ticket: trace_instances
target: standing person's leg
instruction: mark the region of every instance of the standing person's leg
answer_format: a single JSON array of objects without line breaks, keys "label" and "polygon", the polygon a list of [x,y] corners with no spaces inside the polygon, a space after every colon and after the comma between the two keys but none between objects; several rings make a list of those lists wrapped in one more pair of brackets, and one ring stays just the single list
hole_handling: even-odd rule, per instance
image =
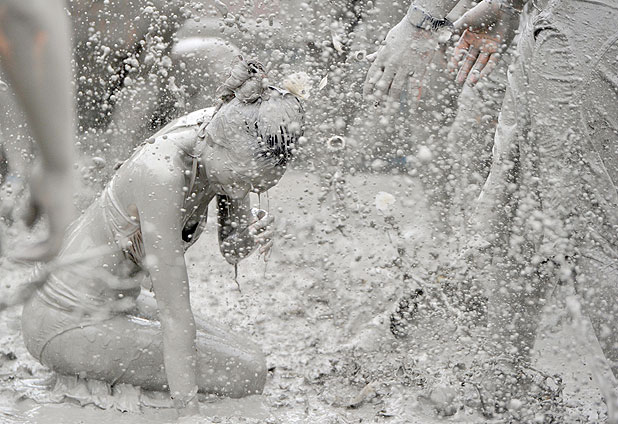
[{"label": "standing person's leg", "polygon": [[60,246],[65,229],[73,217],[72,197],[73,191],[74,136],[75,132],[73,123],[74,115],[71,63],[71,49],[68,20],[62,0],[0,0],[0,60],[9,82],[21,102],[27,117],[29,126],[41,152],[41,167],[34,172],[31,185],[32,209],[28,221],[35,221],[42,209],[49,219],[50,234],[47,240],[19,254],[20,258],[32,260],[48,260],[54,257]]},{"label": "standing person's leg", "polygon": [[[537,158],[539,200],[542,208],[540,214],[529,215],[533,222],[527,229],[531,231],[541,226],[544,238],[541,249],[536,250],[536,257],[551,258],[559,267],[557,278],[574,279],[584,300],[584,310],[590,317],[604,352],[610,361],[614,374],[618,369],[618,336],[618,305],[615,300],[618,296],[618,215],[618,193],[615,186],[618,181],[618,105],[616,101],[618,70],[618,32],[614,24],[618,18],[618,6],[609,3],[605,6],[565,0],[551,10],[551,14],[539,22],[535,31],[536,51],[530,69],[530,90],[537,94],[530,106],[533,132],[531,151]],[[596,22],[590,29],[590,21]]]},{"label": "standing person's leg", "polygon": [[[542,308],[549,292],[556,280],[554,273],[554,259],[561,265],[569,254],[565,244],[569,238],[559,228],[565,215],[557,206],[549,207],[557,192],[565,194],[561,183],[574,169],[563,167],[568,155],[555,155],[558,144],[566,147],[570,127],[577,119],[577,110],[561,106],[567,97],[573,95],[576,82],[573,61],[565,56],[569,46],[567,38],[555,30],[548,37],[538,37],[539,19],[533,18],[522,33],[518,46],[516,58],[510,70],[508,88],[495,137],[491,171],[480,195],[472,222],[473,237],[469,242],[469,256],[475,260],[484,251],[489,252],[492,264],[470,264],[466,276],[488,287],[487,332],[483,348],[495,366],[483,372],[481,377],[485,398],[484,410],[488,413],[505,408],[511,398],[516,397],[525,400],[525,374],[518,370],[521,366],[526,367],[535,341]],[[552,248],[540,249],[541,243],[552,244]]]},{"label": "standing person's leg", "polygon": [[[518,120],[529,122],[529,131],[521,133],[517,159],[518,171],[517,207],[510,231],[508,249],[497,269],[499,273],[493,284],[489,312],[489,328],[496,354],[504,354],[515,363],[527,363],[535,341],[541,310],[550,289],[559,281],[577,281],[592,314],[592,319],[604,349],[615,351],[615,301],[618,287],[615,283],[617,218],[615,212],[618,201],[614,182],[617,164],[615,151],[617,120],[615,101],[616,51],[608,54],[608,62],[599,67],[605,74],[592,84],[600,92],[589,95],[597,104],[586,104],[586,80],[589,76],[591,63],[581,49],[585,43],[587,53],[609,48],[605,41],[610,34],[602,24],[615,22],[617,10],[594,10],[595,15],[602,14],[594,31],[585,31],[589,16],[581,5],[569,10],[564,1],[565,11],[557,8],[538,17],[523,38],[520,52],[525,65],[523,72],[526,90],[519,93],[527,99],[527,113],[518,115]],[[591,134],[591,129],[607,127],[608,120],[611,124],[605,138]],[[591,112],[597,116],[596,122],[585,123],[582,117]],[[604,146],[598,148],[599,139]],[[572,28],[572,22],[580,25]]]},{"label": "standing person's leg", "polygon": [[[576,130],[579,115],[575,95],[578,83],[574,58],[570,51],[569,39],[556,29],[538,21],[534,24],[532,36],[523,39],[523,60],[527,61],[520,72],[525,72],[524,83],[516,92],[527,97],[529,112],[529,131],[520,132],[519,149],[517,160],[517,207],[511,225],[506,228],[509,232],[507,249],[498,266],[499,272],[492,288],[489,319],[490,331],[497,341],[497,349],[519,360],[527,361],[535,340],[540,311],[549,288],[547,278],[541,270],[547,261],[566,266],[565,259],[574,255],[574,247],[568,229],[576,225],[575,202],[582,188],[577,182],[577,160],[581,137]],[[528,120],[520,111],[517,118],[521,123]],[[542,25],[544,30],[536,31]]]},{"label": "standing person's leg", "polygon": [[[618,192],[616,188],[618,183],[618,103],[615,98],[618,91],[618,30],[608,24],[607,40],[595,54],[590,64],[591,70],[583,82],[582,97],[583,126],[586,133],[583,160],[587,166],[581,174],[585,190],[583,198],[587,205],[585,226],[579,238],[579,259],[575,270],[577,289],[583,300],[583,309],[590,319],[605,355],[610,363],[614,376],[618,376],[618,213]],[[614,23],[618,16],[618,6],[613,12]]]},{"label": "standing person's leg", "polygon": [[487,178],[491,164],[491,153],[494,135],[498,119],[504,99],[507,80],[506,75],[507,67],[511,60],[509,54],[501,59],[499,66],[481,84],[474,87],[465,84],[458,99],[458,107],[456,116],[446,139],[446,143],[451,151],[453,156],[450,172],[450,189],[448,206],[450,225],[455,230],[458,237],[464,239],[469,232],[468,225],[483,183]]},{"label": "standing person's leg", "polygon": [[[504,97],[495,134],[492,155],[492,162],[486,179],[478,199],[472,204],[464,204],[462,193],[452,193],[462,209],[475,208],[472,214],[465,219],[465,226],[462,231],[461,259],[447,263],[456,267],[458,275],[451,276],[457,288],[457,296],[462,303],[457,305],[480,316],[485,302],[484,292],[492,285],[487,281],[487,271],[492,251],[498,257],[504,254],[511,214],[509,212],[512,191],[508,187],[514,183],[518,142],[517,136],[517,94],[509,87]],[[466,180],[474,173],[481,171],[481,165],[477,155],[470,154],[463,145],[469,137],[470,130],[465,127],[473,120],[472,112],[465,109],[470,106],[468,102],[479,97],[469,90],[465,95],[464,103],[449,134],[449,141],[452,145],[453,162],[459,163],[459,178]],[[396,311],[391,315],[391,332],[401,337],[406,335],[417,304],[421,299],[417,290],[405,294],[399,301]],[[477,146],[473,152],[478,152],[481,148]]]},{"label": "standing person's leg", "polygon": [[[447,205],[450,224],[454,230],[460,232],[457,236],[463,237],[466,232],[466,225],[469,220],[474,200],[479,195],[481,183],[488,175],[491,144],[487,139],[495,130],[495,124],[491,118],[482,112],[484,102],[481,94],[477,89],[465,85],[460,96],[457,114],[446,139],[455,156],[451,169],[451,191]],[[499,103],[493,111],[499,111]]]},{"label": "standing person's leg", "polygon": [[[7,176],[0,181],[0,219],[4,220],[6,224],[10,225],[17,220],[25,205],[24,193],[29,172],[32,166],[32,137],[29,133],[25,117],[17,102],[15,95],[9,90],[4,91],[0,90],[0,144],[5,154]],[[5,77],[0,72],[0,81]]]}]

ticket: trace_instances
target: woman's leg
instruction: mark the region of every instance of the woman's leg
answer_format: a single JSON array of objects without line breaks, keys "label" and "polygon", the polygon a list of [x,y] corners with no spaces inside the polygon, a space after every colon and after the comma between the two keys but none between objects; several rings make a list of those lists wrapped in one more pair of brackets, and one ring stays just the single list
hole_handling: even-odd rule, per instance
[{"label": "woman's leg", "polygon": [[[107,381],[112,384],[119,383],[127,383],[151,390],[167,390],[167,381],[163,363],[163,339],[160,325],[158,321],[131,315],[119,315],[102,322],[69,329],[52,338],[44,347],[40,359],[42,363],[59,373]],[[264,356],[255,345],[219,326],[202,324],[198,328],[197,336],[198,360],[198,384],[201,392],[233,397],[240,397],[261,392],[264,386],[267,371]]]}]

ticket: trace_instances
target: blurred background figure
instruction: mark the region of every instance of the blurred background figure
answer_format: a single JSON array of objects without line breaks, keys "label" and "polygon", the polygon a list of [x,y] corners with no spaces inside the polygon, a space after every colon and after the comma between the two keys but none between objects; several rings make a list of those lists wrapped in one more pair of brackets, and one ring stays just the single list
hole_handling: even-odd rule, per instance
[{"label": "blurred background figure", "polygon": [[[40,158],[30,171],[30,199],[24,220],[31,227],[42,213],[47,217],[49,232],[47,239],[13,254],[18,259],[37,261],[51,260],[57,253],[66,227],[73,217],[73,200],[74,128],[73,124],[74,114],[69,31],[69,24],[61,0],[2,0],[0,4],[0,61],[7,82],[14,92],[27,118],[29,132],[37,142]],[[13,148],[24,148],[23,140],[16,140]],[[5,137],[11,137],[12,133],[5,133]],[[3,154],[3,160],[6,166],[6,159]],[[15,178],[12,182],[20,184]],[[7,168],[4,175],[8,175]]]},{"label": "blurred background figure", "polygon": [[[183,1],[163,2],[90,2],[72,0],[68,1],[41,2],[44,11],[55,7],[56,15],[45,12],[40,22],[33,18],[22,23],[33,28],[26,33],[36,34],[36,25],[51,25],[56,22],[65,22],[63,27],[53,28],[55,37],[63,33],[64,45],[56,49],[55,61],[62,60],[58,52],[65,52],[64,83],[48,84],[36,93],[43,101],[54,106],[54,121],[57,128],[62,120],[58,112],[70,101],[70,109],[65,114],[72,134],[73,122],[77,123],[78,137],[71,136],[65,144],[71,146],[77,141],[80,180],[78,194],[78,206],[86,204],[108,179],[117,163],[126,159],[141,140],[187,110],[212,104],[212,99],[202,93],[215,92],[227,66],[238,53],[238,49],[219,37],[216,21],[207,35],[185,33],[180,41],[174,38],[192,12]],[[10,226],[23,212],[23,183],[32,167],[33,152],[32,142],[37,136],[26,110],[19,108],[22,92],[18,93],[12,78],[27,78],[29,72],[15,73],[16,65],[0,74],[0,80],[8,82],[0,84],[0,144],[2,148],[3,175],[0,199],[0,217]],[[29,2],[9,2],[2,2],[6,11],[24,17],[33,12],[29,12]],[[36,42],[20,34],[18,47],[13,54],[27,54],[26,42]],[[49,81],[59,76],[48,70],[42,75]],[[56,128],[46,124],[44,133],[49,138]],[[60,92],[64,86],[62,99],[49,91]],[[12,31],[14,27],[3,25],[4,32]],[[70,39],[68,19],[74,30]],[[76,161],[65,154],[67,163]],[[34,66],[20,66],[27,70],[34,70]],[[49,43],[56,39],[50,36]]]}]

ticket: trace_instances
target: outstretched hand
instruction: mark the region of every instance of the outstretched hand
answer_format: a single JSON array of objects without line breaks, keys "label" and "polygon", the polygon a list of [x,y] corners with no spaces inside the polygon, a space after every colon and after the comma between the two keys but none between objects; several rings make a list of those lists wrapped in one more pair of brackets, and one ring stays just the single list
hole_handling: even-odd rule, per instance
[{"label": "outstretched hand", "polygon": [[512,41],[519,22],[519,14],[515,9],[505,6],[502,1],[484,0],[457,20],[454,24],[455,28],[461,30],[465,29],[456,46],[449,67],[453,73],[457,72],[456,81],[460,84],[466,82],[473,87],[479,80],[485,77],[493,71],[500,59],[501,54]]},{"label": "outstretched hand", "polygon": [[384,97],[389,97],[394,100],[398,100],[407,83],[410,82],[410,98],[417,100],[421,98],[423,80],[433,56],[438,47],[438,41],[434,33],[414,26],[405,18],[389,31],[384,44],[377,52],[372,55],[368,56],[368,61],[374,59],[365,80],[363,92],[365,97],[374,96],[376,100],[380,100]]}]

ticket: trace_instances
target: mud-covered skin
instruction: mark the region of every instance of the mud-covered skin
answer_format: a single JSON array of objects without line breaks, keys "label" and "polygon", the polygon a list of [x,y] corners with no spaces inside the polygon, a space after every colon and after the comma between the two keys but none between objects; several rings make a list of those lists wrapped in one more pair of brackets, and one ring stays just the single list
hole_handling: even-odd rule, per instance
[{"label": "mud-covered skin", "polygon": [[[167,42],[167,48],[160,49],[159,56],[171,50],[171,35],[178,27],[183,18],[179,16],[179,2],[162,2],[152,5],[150,15],[143,12],[147,2],[26,1],[0,1],[0,17],[2,24],[0,47],[0,60],[9,86],[15,94],[25,113],[29,131],[41,149],[42,165],[35,167],[31,181],[31,203],[25,211],[25,221],[31,225],[43,212],[47,214],[50,226],[49,239],[15,254],[18,259],[47,260],[52,258],[60,246],[64,230],[74,216],[72,208],[75,129],[73,123],[75,118],[74,93],[77,94],[78,123],[81,129],[102,128],[108,125],[118,92],[123,87],[126,76],[139,71],[143,74],[151,67],[138,69],[128,59],[139,57],[143,47]],[[2,140],[10,157],[9,169],[15,181],[24,181],[30,173],[31,165],[23,158],[29,149],[19,114],[12,110],[7,112],[3,124],[7,129]],[[17,183],[11,189],[3,193],[3,215],[11,220],[21,189]],[[77,89],[73,90],[72,82],[71,57],[76,59]],[[70,29],[66,11],[71,16],[75,54],[71,54]],[[10,107],[11,100],[6,92],[1,94]]]},{"label": "mud-covered skin", "polygon": [[511,43],[513,39],[520,20],[520,13],[518,9],[513,8],[509,2],[498,0],[497,1],[485,2],[467,12],[455,22],[454,26],[459,32],[463,31],[455,48],[449,66],[453,71],[457,71],[456,81],[460,84],[466,83],[472,87],[480,80],[486,78],[501,60],[501,53],[505,51]]},{"label": "mud-covered skin", "polygon": [[434,55],[439,53],[437,33],[423,24],[425,18],[444,19],[459,2],[455,0],[418,0],[411,3],[407,13],[400,22],[390,30],[383,45],[374,55],[374,60],[367,74],[363,89],[364,96],[374,96],[378,98],[389,97],[396,102],[400,101],[402,92],[407,89],[409,101],[420,100],[423,96],[423,88],[428,85],[427,74]]},{"label": "mud-covered skin", "polygon": [[[114,286],[100,295],[111,300],[135,298],[146,271],[157,299],[159,320],[149,324],[121,314],[95,324],[67,331],[51,340],[44,349],[41,361],[56,371],[66,374],[80,373],[111,382],[121,381],[162,391],[168,383],[172,393],[188,394],[196,384],[202,391],[237,397],[261,391],[264,382],[265,368],[263,357],[256,347],[211,325],[195,325],[188,300],[188,280],[185,266],[181,224],[196,213],[205,221],[208,203],[219,194],[229,199],[219,210],[219,221],[239,223],[235,231],[241,231],[251,223],[246,191],[234,197],[226,193],[234,193],[233,188],[212,178],[217,172],[218,164],[227,160],[207,147],[208,157],[204,156],[191,193],[182,190],[191,185],[190,164],[185,154],[178,149],[178,142],[184,139],[195,139],[198,128],[194,127],[170,133],[147,144],[119,169],[114,182],[122,207],[139,218],[147,258],[139,267],[124,256],[113,235],[105,225],[101,200],[94,203],[72,227],[62,252],[67,256],[109,245],[108,251],[88,265],[94,270],[104,270],[114,276]],[[34,296],[26,308],[31,312],[24,315],[23,327],[27,346],[29,337],[36,337],[36,329],[41,326],[40,320],[52,312]],[[78,287],[88,283],[88,277],[74,268],[57,272],[54,276]],[[197,357],[182,361],[178,359],[186,357],[185,349],[194,343],[197,330]],[[112,358],[128,357],[136,359],[120,366]],[[249,243],[255,244],[252,234],[245,233],[248,239],[244,242],[247,252]],[[195,366],[196,360],[199,373],[183,368]],[[275,178],[264,185],[267,189],[279,179]],[[89,362],[83,362],[86,357],[96,358]],[[229,237],[237,235],[228,231],[225,235]],[[173,328],[193,329],[184,332]],[[76,350],[65,346],[81,346]],[[139,306],[134,314],[141,315]],[[92,342],[91,333],[98,336]],[[208,178],[204,169],[210,169]]]},{"label": "mud-covered skin", "polygon": [[[264,384],[265,366],[261,354],[250,347],[238,347],[231,336],[198,347],[199,336],[191,309],[185,251],[199,236],[206,218],[208,205],[217,195],[219,243],[228,262],[236,263],[261,245],[261,253],[267,254],[271,245],[269,227],[273,219],[264,211],[250,212],[248,198],[251,192],[260,193],[274,186],[282,176],[294,145],[303,134],[304,111],[297,97],[289,91],[264,86],[265,71],[258,62],[239,58],[223,86],[219,107],[197,111],[172,122],[144,143],[119,169],[105,191],[68,233],[63,255],[69,256],[108,247],[91,266],[90,278],[81,276],[77,267],[56,272],[25,308],[32,311],[23,318],[24,338],[31,353],[53,369],[64,374],[84,374],[113,384],[120,380],[136,385],[163,388],[152,365],[165,368],[164,376],[179,412],[184,415],[198,413],[197,390],[233,396],[241,396],[260,392]],[[140,285],[140,271],[146,271],[157,300],[159,321],[144,326],[127,315],[127,306],[135,305]],[[114,366],[108,359],[119,354],[123,357],[136,358],[136,369],[128,371],[124,362]],[[158,356],[140,358],[154,347],[145,340],[160,340]],[[85,351],[102,360],[86,365],[81,355]],[[63,349],[68,345],[86,346],[79,354]],[[117,333],[143,335],[134,343]],[[110,279],[100,278],[99,273],[111,273]],[[92,342],[92,331],[102,336]],[[213,336],[205,329],[207,338]]]},{"label": "mud-covered skin", "polygon": [[[76,89],[69,92],[76,105],[76,112],[71,115],[76,121],[81,135],[89,131],[98,131],[97,137],[80,137],[81,153],[106,159],[106,166],[96,175],[96,179],[106,182],[115,164],[127,158],[139,142],[182,113],[211,105],[214,98],[204,94],[209,89],[213,94],[217,84],[221,83],[224,70],[239,51],[232,45],[226,46],[222,38],[204,37],[199,33],[192,34],[190,43],[180,43],[180,49],[175,49],[177,40],[174,36],[191,14],[182,1],[93,2],[78,0],[48,2],[65,8],[72,31],[72,57],[74,61]],[[10,93],[0,91],[0,111],[2,115],[3,137],[0,141],[7,149],[11,174],[23,180],[28,172],[30,148],[27,143],[29,135],[22,125],[24,119],[16,108]],[[18,193],[11,193],[11,197],[18,197]]]},{"label": "mud-covered skin", "polygon": [[30,131],[40,151],[39,162],[32,173],[30,181],[31,197],[25,223],[32,225],[42,214],[46,215],[49,225],[49,234],[45,240],[14,253],[17,259],[46,261],[54,258],[61,244],[63,232],[73,217],[73,188],[74,138],[75,130],[73,125],[74,109],[71,80],[69,24],[63,9],[63,2],[59,0],[48,1],[32,0],[23,1],[3,0],[0,4],[0,63],[9,83],[25,113]]}]

